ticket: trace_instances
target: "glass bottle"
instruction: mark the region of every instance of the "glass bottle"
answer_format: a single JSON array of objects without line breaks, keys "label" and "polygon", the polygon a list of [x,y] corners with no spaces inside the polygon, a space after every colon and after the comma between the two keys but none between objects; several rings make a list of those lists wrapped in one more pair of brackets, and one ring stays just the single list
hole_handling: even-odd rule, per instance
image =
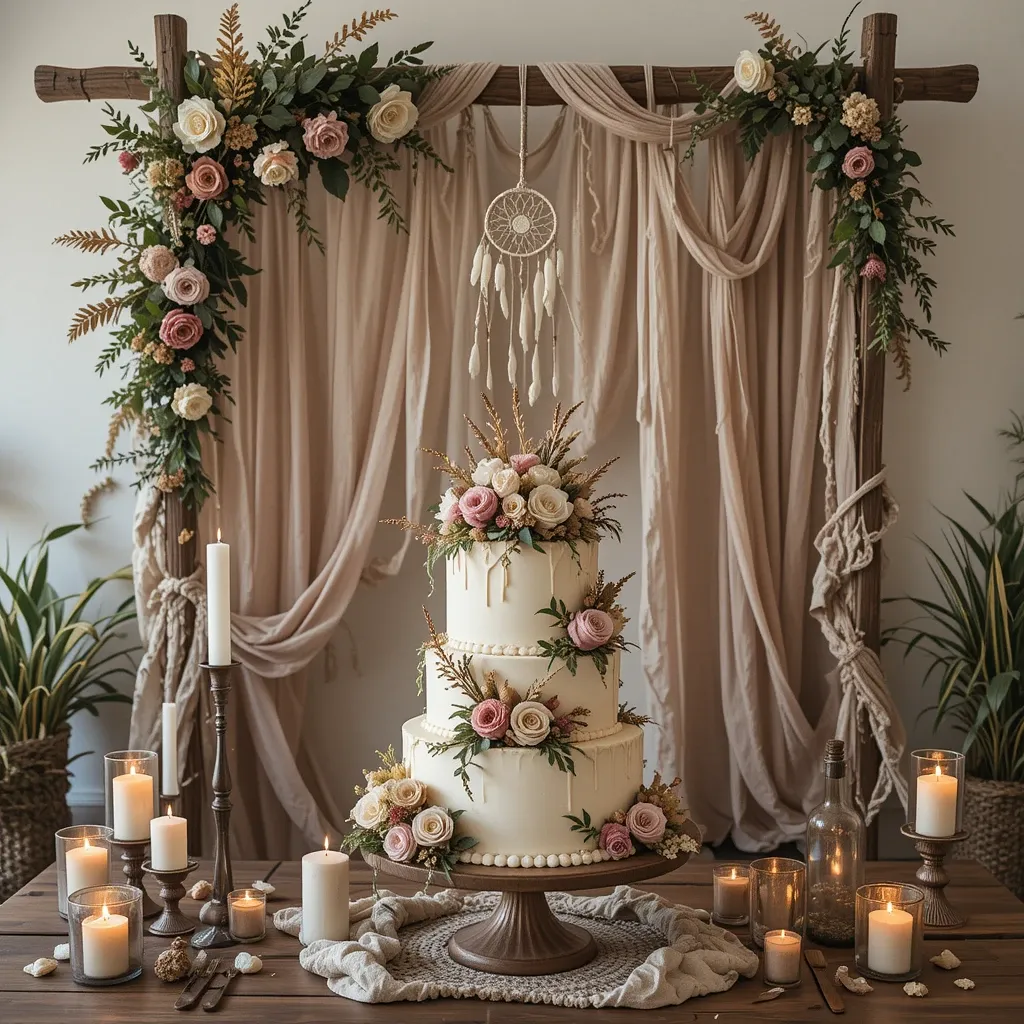
[{"label": "glass bottle", "polygon": [[855,936],[856,891],[863,883],[865,830],[863,821],[850,797],[845,746],[843,740],[831,739],[826,742],[824,761],[825,790],[823,802],[810,814],[806,831],[807,886],[808,900],[807,932],[810,939],[822,945],[853,946]]}]

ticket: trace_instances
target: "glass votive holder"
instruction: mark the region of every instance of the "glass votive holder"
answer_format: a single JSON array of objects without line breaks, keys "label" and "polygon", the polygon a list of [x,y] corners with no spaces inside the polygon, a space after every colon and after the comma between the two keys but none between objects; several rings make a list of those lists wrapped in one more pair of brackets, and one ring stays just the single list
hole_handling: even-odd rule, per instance
[{"label": "glass votive holder", "polygon": [[120,984],[138,977],[142,973],[143,944],[142,890],[130,885],[100,885],[78,890],[68,896],[68,916],[72,977],[75,983],[100,986]]},{"label": "glass votive holder", "polygon": [[888,882],[862,885],[856,894],[855,961],[861,974],[880,980],[904,982],[916,978],[921,973],[923,954],[923,919],[924,891],[915,885]]},{"label": "glass votive holder", "polygon": [[108,884],[110,880],[110,840],[113,830],[105,826],[93,825],[80,825],[66,827],[55,832],[58,910],[61,917],[68,918],[67,899],[69,894],[83,888]]},{"label": "glass votive holder", "polygon": [[962,831],[963,803],[965,787],[966,761],[964,754],[958,751],[924,749],[912,751],[911,762],[913,782],[909,788],[909,825],[920,836],[938,838],[950,837]]},{"label": "glass votive holder", "polygon": [[770,987],[790,987],[800,984],[802,951],[802,937],[798,932],[782,929],[772,929],[764,934],[763,975],[765,984]]},{"label": "glass votive holder", "polygon": [[124,750],[109,753],[104,756],[106,825],[113,828],[113,841],[148,841],[150,837],[150,820],[158,815],[158,787],[159,769],[157,752],[141,750]]},{"label": "glass votive holder", "polygon": [[736,864],[723,864],[713,866],[713,910],[712,919],[716,924],[728,926],[740,926],[746,924],[749,919],[749,871],[746,865]]},{"label": "glass votive holder", "polygon": [[261,940],[265,937],[266,925],[266,894],[256,889],[247,888],[230,891],[227,898],[228,906],[228,927],[232,938],[238,941],[252,942]]},{"label": "glass votive holder", "polygon": [[806,907],[805,865],[801,861],[778,857],[769,857],[753,861],[749,866],[750,878],[749,910],[751,934],[756,947],[763,948],[765,933],[783,929],[803,935]]}]

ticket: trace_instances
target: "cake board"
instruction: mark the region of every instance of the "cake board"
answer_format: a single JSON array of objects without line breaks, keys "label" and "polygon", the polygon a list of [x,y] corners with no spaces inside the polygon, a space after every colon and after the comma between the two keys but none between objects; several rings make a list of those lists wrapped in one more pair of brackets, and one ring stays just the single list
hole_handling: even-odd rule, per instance
[{"label": "cake board", "polygon": [[[587,964],[598,954],[595,940],[585,928],[560,921],[550,910],[545,895],[547,891],[570,891],[617,886],[664,875],[685,863],[690,855],[684,852],[672,860],[646,851],[618,861],[607,861],[579,867],[535,868],[500,868],[460,863],[451,871],[451,884],[454,888],[475,891],[497,891],[501,899],[488,919],[462,928],[449,940],[448,953],[456,962],[470,968],[496,974],[527,976],[550,974],[573,970]],[[363,857],[373,870],[415,882],[437,881],[445,875],[412,864],[393,862],[387,857],[363,851]],[[700,844],[700,830],[688,820],[683,830]]]}]

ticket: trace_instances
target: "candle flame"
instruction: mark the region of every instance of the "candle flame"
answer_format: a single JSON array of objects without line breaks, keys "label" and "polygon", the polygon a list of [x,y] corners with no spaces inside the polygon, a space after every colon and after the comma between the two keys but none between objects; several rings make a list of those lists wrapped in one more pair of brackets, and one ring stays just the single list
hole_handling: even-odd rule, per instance
[{"label": "candle flame", "polygon": [[786,935],[785,929],[781,929],[780,932],[780,939],[785,939]]},{"label": "candle flame", "polygon": [[325,835],[324,845],[324,849],[325,853],[328,852],[329,848],[329,837]]},{"label": "candle flame", "polygon": [[136,767],[134,764],[130,765],[130,769],[129,774],[133,775],[137,774],[136,769]]},{"label": "candle flame", "polygon": [[220,543],[221,541],[221,529],[222,528],[218,527],[217,532],[217,542]]},{"label": "candle flame", "polygon": [[172,812],[172,808],[170,804],[167,805],[166,815],[167,817],[171,817],[173,816]]},{"label": "candle flame", "polygon": [[937,764],[935,766],[935,774],[937,777],[941,775],[942,774],[941,769],[941,765]]},{"label": "candle flame", "polygon": [[735,867],[731,869],[731,879],[735,880],[737,877],[737,871]]},{"label": "candle flame", "polygon": [[831,871],[833,875],[837,875],[841,874],[842,867],[838,857],[831,862]]},{"label": "candle flame", "polygon": [[108,908],[105,902],[102,907],[101,916],[103,920],[108,920],[111,916]]},{"label": "candle flame", "polygon": [[91,844],[88,838],[86,838],[83,843],[84,847],[89,848]]},{"label": "candle flame", "polygon": [[887,912],[891,914],[893,911],[893,905],[891,901],[887,903]]}]

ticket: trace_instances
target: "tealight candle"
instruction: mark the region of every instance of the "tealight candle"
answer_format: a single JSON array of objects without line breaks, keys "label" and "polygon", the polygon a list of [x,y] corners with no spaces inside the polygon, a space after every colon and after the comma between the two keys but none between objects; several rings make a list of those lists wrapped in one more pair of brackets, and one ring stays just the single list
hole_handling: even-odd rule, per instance
[{"label": "tealight candle", "polygon": [[67,883],[67,890],[69,894],[90,886],[105,885],[109,880],[109,856],[107,847],[91,845],[90,840],[85,838],[82,846],[67,848],[65,855],[65,860]]},{"label": "tealight candle", "polygon": [[325,837],[324,849],[304,855],[302,862],[302,908],[301,941],[307,945],[317,939],[343,940],[349,937],[349,858],[346,854],[330,850],[328,838]]},{"label": "tealight candle", "polygon": [[172,815],[172,808],[168,804],[166,816],[152,818],[150,822],[150,867],[156,871],[186,870],[188,864],[187,841],[187,818]]},{"label": "tealight candle", "polygon": [[782,930],[766,932],[764,940],[764,981],[770,985],[794,985],[800,981],[802,939],[798,933]]},{"label": "tealight candle", "polygon": [[154,792],[152,775],[137,772],[134,763],[127,774],[118,775],[111,780],[112,788],[114,840],[136,841],[148,839],[150,832],[149,823],[153,816]]},{"label": "tealight candle", "polygon": [[950,837],[956,832],[958,780],[953,774],[943,773],[941,764],[935,764],[933,772],[927,772],[917,776],[915,831],[921,835],[933,837]]},{"label": "tealight candle", "polygon": [[245,889],[234,891],[228,894],[229,931],[233,938],[240,941],[261,939],[265,937],[266,918],[265,895],[257,890]]},{"label": "tealight candle", "polygon": [[104,903],[100,914],[85,918],[82,922],[82,938],[83,972],[87,978],[98,979],[117,978],[129,971],[129,940],[128,917],[118,914],[111,914]]},{"label": "tealight candle", "polygon": [[744,868],[720,866],[716,868],[713,874],[713,913],[716,920],[728,923],[737,923],[747,920],[749,908],[749,878]]},{"label": "tealight candle", "polygon": [[885,910],[880,909],[872,911],[868,916],[868,937],[867,952],[868,968],[880,975],[903,975],[909,973],[911,968],[914,922],[913,915],[892,905],[889,901]]}]

